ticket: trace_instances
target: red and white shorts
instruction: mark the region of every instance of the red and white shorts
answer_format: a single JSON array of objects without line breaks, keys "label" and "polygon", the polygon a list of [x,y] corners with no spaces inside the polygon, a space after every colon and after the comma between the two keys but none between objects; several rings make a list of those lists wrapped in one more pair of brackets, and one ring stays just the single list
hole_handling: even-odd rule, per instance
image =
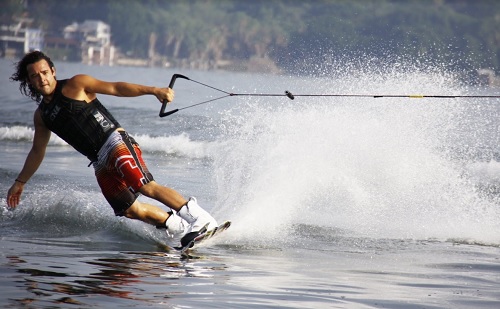
[{"label": "red and white shorts", "polygon": [[96,177],[99,185],[104,196],[113,209],[117,216],[122,216],[127,209],[134,203],[139,194],[139,189],[144,185],[154,180],[143,159],[141,150],[137,142],[124,131],[114,131],[109,137],[98,153],[98,160],[93,163]]}]

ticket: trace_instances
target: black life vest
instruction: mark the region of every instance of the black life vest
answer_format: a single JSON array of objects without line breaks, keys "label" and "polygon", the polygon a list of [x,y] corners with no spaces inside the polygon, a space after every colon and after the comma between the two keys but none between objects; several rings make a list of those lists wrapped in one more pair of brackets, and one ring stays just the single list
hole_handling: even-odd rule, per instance
[{"label": "black life vest", "polygon": [[39,104],[42,119],[47,127],[79,152],[86,156],[92,161],[96,161],[98,152],[111,133],[121,126],[103,105],[99,102],[97,98],[89,103],[83,101],[75,100],[65,97],[62,93],[62,89],[67,80],[57,81],[57,85],[52,99],[49,104],[43,102]]}]

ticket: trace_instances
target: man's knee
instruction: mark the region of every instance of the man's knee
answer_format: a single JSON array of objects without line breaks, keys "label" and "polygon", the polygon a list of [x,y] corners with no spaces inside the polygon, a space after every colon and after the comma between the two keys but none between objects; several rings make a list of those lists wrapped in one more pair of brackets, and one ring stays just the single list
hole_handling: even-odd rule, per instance
[{"label": "man's knee", "polygon": [[156,192],[157,193],[159,188],[158,187],[159,185],[154,181],[152,181],[142,186],[139,190],[140,193],[148,197],[153,198],[156,196]]},{"label": "man's knee", "polygon": [[124,211],[122,215],[130,219],[136,219],[140,217],[140,203],[137,199],[131,206]]}]

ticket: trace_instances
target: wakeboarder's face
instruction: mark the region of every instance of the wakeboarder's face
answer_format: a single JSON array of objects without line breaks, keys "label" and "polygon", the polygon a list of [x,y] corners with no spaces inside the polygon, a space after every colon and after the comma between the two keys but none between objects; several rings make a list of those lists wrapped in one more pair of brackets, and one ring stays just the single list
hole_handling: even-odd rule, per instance
[{"label": "wakeboarder's face", "polygon": [[54,92],[56,86],[55,67],[50,67],[46,60],[43,59],[35,63],[27,65],[27,68],[29,83],[32,87],[44,97],[49,96]]}]

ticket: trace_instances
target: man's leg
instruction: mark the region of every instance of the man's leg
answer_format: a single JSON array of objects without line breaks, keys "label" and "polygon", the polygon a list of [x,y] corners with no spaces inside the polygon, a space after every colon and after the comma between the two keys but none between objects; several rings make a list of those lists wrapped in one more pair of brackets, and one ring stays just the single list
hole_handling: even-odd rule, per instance
[{"label": "man's leg", "polygon": [[160,185],[156,181],[151,181],[140,188],[139,192],[146,196],[154,199],[162,203],[170,208],[176,210],[174,211],[179,211],[188,201],[181,195],[176,191],[170,188]]},{"label": "man's leg", "polygon": [[189,224],[180,217],[171,212],[167,212],[159,207],[145,203],[136,200],[123,214],[126,218],[139,220],[149,224],[154,225],[158,228],[165,228],[170,236],[174,236],[179,235],[183,236],[188,232]]},{"label": "man's leg", "polygon": [[126,217],[130,219],[134,219],[139,220],[152,225],[159,226],[163,225],[166,221],[170,215],[169,213],[156,206],[140,202],[141,201],[137,200],[122,214]]},{"label": "man's leg", "polygon": [[[177,212],[177,215],[190,224],[188,232],[196,232],[201,230],[204,226],[208,224],[207,229],[210,230],[217,227],[217,222],[210,214],[198,205],[196,199],[192,198],[188,201],[176,191],[158,184],[154,181],[152,181],[138,189],[142,194],[151,198],[156,199]],[[167,226],[170,222],[166,222]]]}]

